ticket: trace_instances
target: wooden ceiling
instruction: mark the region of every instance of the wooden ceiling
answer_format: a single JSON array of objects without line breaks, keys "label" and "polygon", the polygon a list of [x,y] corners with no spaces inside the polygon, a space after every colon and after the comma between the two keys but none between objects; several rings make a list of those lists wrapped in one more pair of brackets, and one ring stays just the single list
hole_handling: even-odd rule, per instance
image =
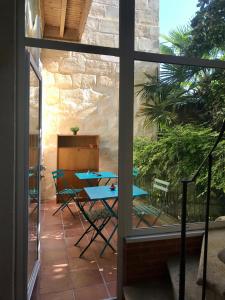
[{"label": "wooden ceiling", "polygon": [[73,41],[80,42],[85,26],[90,9],[93,0],[41,0],[42,31],[44,39],[45,38]]}]

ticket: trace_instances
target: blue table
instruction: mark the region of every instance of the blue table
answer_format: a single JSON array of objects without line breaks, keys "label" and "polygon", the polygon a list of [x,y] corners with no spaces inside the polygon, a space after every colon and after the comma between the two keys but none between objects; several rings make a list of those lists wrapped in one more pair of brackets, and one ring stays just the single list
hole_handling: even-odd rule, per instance
[{"label": "blue table", "polygon": [[73,174],[80,180],[86,180],[88,182],[88,186],[93,186],[93,180],[98,180],[97,186],[100,182],[102,179],[108,179],[105,183],[105,185],[107,185],[111,179],[115,179],[119,177],[114,173],[112,172],[104,172],[106,171],[101,172],[97,172],[87,171],[89,172],[75,173]]},{"label": "blue table", "polygon": [[108,178],[106,179],[118,178],[118,176],[112,172],[92,172],[88,171],[90,172],[75,173],[75,175],[78,179],[83,180],[101,179],[103,179]]},{"label": "blue table", "polygon": [[[95,202],[100,200],[104,202],[105,207],[109,210],[112,215],[118,219],[118,215],[116,213],[113,208],[118,200],[118,186],[115,186],[115,190],[111,190],[109,186],[97,186],[93,187],[88,187],[84,188],[84,189],[90,200],[91,201]],[[133,198],[137,197],[146,196],[149,194],[148,193],[142,189],[134,185],[133,186],[133,192],[132,194]],[[118,225],[119,224],[116,224],[112,232],[100,254],[100,257],[104,252],[107,246],[109,246],[112,238],[117,229]],[[110,199],[115,199],[115,200],[111,206],[109,205],[108,200]]]},{"label": "blue table", "polygon": [[[88,187],[84,188],[84,189],[88,196],[90,200],[94,201],[101,200],[113,199],[118,198],[118,189],[117,185],[115,189],[113,192],[110,188],[110,186],[97,186],[93,187]],[[133,198],[141,196],[147,196],[148,194],[147,192],[140,188],[134,185],[133,186]]]}]

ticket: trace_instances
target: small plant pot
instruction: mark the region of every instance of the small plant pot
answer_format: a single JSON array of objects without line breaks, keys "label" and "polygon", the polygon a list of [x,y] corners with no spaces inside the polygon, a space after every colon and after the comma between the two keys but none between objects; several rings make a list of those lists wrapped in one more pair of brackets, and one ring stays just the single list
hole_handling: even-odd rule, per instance
[{"label": "small plant pot", "polygon": [[77,133],[78,131],[75,132],[74,130],[73,135],[77,135]]}]

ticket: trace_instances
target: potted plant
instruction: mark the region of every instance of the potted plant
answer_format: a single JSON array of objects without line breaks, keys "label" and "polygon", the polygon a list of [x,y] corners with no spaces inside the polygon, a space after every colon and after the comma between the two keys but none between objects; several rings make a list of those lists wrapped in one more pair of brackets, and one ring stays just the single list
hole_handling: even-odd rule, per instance
[{"label": "potted plant", "polygon": [[79,127],[73,127],[69,129],[73,132],[73,135],[76,135],[79,130]]}]

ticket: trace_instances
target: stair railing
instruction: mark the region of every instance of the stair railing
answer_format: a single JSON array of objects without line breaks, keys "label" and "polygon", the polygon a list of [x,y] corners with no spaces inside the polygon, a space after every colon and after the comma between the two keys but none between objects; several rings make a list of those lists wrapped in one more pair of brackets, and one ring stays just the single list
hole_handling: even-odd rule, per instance
[{"label": "stair railing", "polygon": [[187,209],[187,196],[188,188],[189,184],[195,182],[197,178],[203,167],[207,166],[207,193],[206,197],[205,218],[204,241],[204,249],[203,268],[203,272],[202,295],[202,300],[205,300],[206,292],[207,270],[208,241],[209,217],[209,212],[211,196],[211,182],[212,174],[213,154],[218,145],[222,139],[225,131],[225,119],[224,121],[219,134],[212,148],[201,164],[198,169],[190,179],[184,179],[180,182],[182,182],[182,197],[181,220],[181,244],[180,267],[179,290],[179,300],[185,300],[185,286],[186,264],[186,231]]}]

